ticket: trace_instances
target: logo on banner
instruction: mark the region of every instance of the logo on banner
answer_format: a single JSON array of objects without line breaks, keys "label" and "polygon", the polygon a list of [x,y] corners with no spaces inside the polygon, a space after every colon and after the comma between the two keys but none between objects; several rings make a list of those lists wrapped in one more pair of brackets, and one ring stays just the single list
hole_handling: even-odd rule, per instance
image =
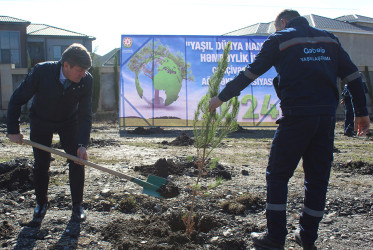
[{"label": "logo on banner", "polygon": [[132,46],[133,42],[132,43],[132,38],[128,37],[125,37],[123,40],[123,46],[126,48],[130,48]]}]

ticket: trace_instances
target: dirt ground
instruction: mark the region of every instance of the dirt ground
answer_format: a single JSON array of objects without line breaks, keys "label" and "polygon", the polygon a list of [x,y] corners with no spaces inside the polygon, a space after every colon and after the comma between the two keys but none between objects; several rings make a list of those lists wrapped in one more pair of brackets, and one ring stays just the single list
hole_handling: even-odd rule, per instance
[{"label": "dirt ground", "polygon": [[[253,249],[250,232],[265,230],[265,170],[275,128],[241,128],[227,137],[213,152],[213,157],[218,159],[217,167],[201,179],[201,195],[197,198],[193,234],[186,235],[183,219],[191,204],[191,187],[197,179],[197,170],[190,158],[196,155],[196,149],[193,145],[193,131],[189,128],[119,128],[116,122],[94,123],[91,136],[91,144],[88,150],[90,161],[105,167],[146,181],[148,174],[165,178],[177,187],[179,193],[175,198],[162,199],[141,193],[143,188],[137,184],[86,166],[84,205],[87,216],[86,222],[78,223],[71,220],[71,203],[66,160],[58,156],[53,156],[50,171],[49,201],[50,206],[41,225],[30,223],[35,203],[32,179],[32,148],[25,145],[12,144],[5,138],[6,126],[0,123],[0,248],[5,249],[228,249]],[[325,215],[319,229],[319,238],[316,243],[319,249],[373,249],[373,244],[373,143],[372,132],[362,137],[347,137],[343,135],[342,122],[337,123],[334,160]],[[288,206],[288,235],[285,249],[300,249],[293,240],[303,202],[303,171],[301,161],[289,185]],[[215,183],[218,176],[224,181],[218,187],[208,190],[208,186]],[[27,139],[29,134],[28,124],[22,124],[22,131]],[[52,147],[59,148],[59,138],[55,135]]]}]

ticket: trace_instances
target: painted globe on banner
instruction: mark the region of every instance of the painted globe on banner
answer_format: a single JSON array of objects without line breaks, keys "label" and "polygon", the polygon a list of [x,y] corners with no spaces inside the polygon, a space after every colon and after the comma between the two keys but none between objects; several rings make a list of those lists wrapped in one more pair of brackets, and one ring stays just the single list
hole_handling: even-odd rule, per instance
[{"label": "painted globe on banner", "polygon": [[182,77],[179,68],[173,60],[169,58],[164,58],[163,60],[159,60],[155,72],[154,81],[153,81],[155,93],[153,98],[150,98],[143,95],[143,99],[149,104],[154,104],[155,108],[156,107],[168,106],[177,100],[182,86]]}]

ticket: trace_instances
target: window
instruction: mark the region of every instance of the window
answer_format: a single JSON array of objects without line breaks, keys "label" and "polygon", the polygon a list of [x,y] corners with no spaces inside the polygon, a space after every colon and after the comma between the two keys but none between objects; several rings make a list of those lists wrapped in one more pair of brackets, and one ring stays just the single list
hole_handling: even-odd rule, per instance
[{"label": "window", "polygon": [[10,64],[15,64],[16,67],[20,67],[21,57],[19,32],[15,31],[0,31],[0,63],[7,64],[12,63]]},{"label": "window", "polygon": [[64,51],[69,46],[62,45],[62,46],[60,45],[58,46],[53,46],[53,60],[57,60],[56,61],[61,59],[62,55],[62,54]]}]

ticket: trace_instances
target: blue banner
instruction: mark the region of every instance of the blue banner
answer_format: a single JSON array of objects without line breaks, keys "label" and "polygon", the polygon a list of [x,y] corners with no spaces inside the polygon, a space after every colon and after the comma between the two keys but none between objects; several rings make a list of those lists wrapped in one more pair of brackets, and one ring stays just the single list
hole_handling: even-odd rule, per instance
[{"label": "blue banner", "polygon": [[[259,52],[266,37],[250,36],[173,36],[151,35],[122,35],[120,81],[120,126],[192,126],[195,111],[200,100],[207,92],[209,78],[217,68],[217,64],[222,55],[224,48],[229,40],[231,43],[231,50],[229,56],[229,65],[226,70],[226,74],[221,83],[221,89],[252,61]],[[276,71],[272,68],[242,91],[239,97],[240,103],[240,109],[237,119],[241,126],[274,126],[276,120],[280,116],[279,101],[272,84],[272,80],[276,75]]]}]

